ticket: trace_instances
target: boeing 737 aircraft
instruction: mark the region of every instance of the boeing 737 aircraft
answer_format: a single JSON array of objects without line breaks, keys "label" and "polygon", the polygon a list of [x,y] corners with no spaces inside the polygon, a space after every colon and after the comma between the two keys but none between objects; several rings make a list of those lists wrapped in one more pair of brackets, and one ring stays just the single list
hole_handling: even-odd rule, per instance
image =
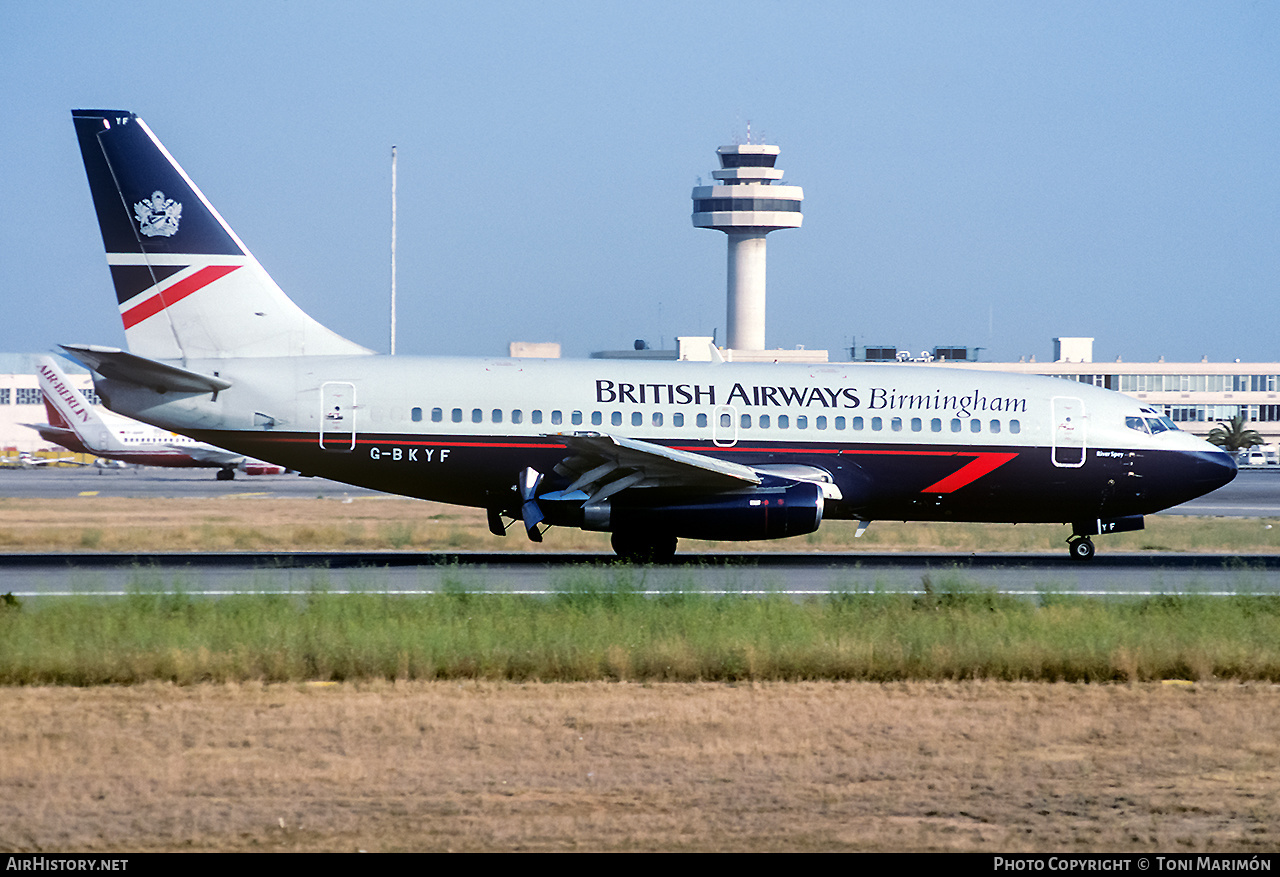
[{"label": "boeing 737 aircraft", "polygon": [[378,356],[315,322],[284,294],[142,120],[126,110],[74,110],[73,115],[129,349],[76,344],[63,347],[94,371],[95,388],[107,407],[130,417],[301,471],[392,493],[488,509],[491,530],[502,535],[510,518],[537,541],[548,525],[610,531],[615,550],[624,557],[662,559],[674,553],[678,537],[723,540],[771,539],[813,532],[824,519],[1070,523],[1072,558],[1093,556],[1092,535],[1142,528],[1143,516],[1188,501],[1231,481],[1237,469],[1231,455],[1179,430],[1160,413],[1116,392],[1050,378],[891,364],[809,365],[399,357]]},{"label": "boeing 737 aircraft", "polygon": [[49,424],[27,424],[47,440],[79,453],[89,453],[104,459],[149,466],[217,468],[217,480],[232,480],[237,470],[253,475],[285,473],[284,467],[245,457],[175,433],[120,416],[106,415],[94,410],[71,384],[51,357],[37,357],[37,374],[49,420]]}]

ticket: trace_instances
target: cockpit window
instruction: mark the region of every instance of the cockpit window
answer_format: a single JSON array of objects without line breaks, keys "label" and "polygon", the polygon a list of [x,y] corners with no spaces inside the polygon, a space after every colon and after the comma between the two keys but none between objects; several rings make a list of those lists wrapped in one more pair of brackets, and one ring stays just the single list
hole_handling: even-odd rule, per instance
[{"label": "cockpit window", "polygon": [[1126,427],[1140,432],[1147,433],[1148,431],[1146,423],[1142,417],[1134,416],[1126,416],[1125,421]]},{"label": "cockpit window", "polygon": [[1151,433],[1154,435],[1175,427],[1169,422],[1164,418],[1149,418],[1145,419]]}]

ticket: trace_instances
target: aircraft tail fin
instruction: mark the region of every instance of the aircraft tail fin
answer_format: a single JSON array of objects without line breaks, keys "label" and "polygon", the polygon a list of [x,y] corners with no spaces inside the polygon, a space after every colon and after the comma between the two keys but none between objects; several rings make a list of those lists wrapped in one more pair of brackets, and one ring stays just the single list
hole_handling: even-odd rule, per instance
[{"label": "aircraft tail fin", "polygon": [[61,429],[70,429],[91,452],[109,449],[113,443],[112,432],[99,414],[93,409],[85,398],[69,381],[66,376],[51,357],[40,356],[36,358],[38,380],[51,426]]},{"label": "aircraft tail fin", "polygon": [[366,354],[372,352],[320,325],[284,294],[143,121],[131,112],[116,110],[72,110],[72,114],[130,351],[157,360],[312,354]]}]

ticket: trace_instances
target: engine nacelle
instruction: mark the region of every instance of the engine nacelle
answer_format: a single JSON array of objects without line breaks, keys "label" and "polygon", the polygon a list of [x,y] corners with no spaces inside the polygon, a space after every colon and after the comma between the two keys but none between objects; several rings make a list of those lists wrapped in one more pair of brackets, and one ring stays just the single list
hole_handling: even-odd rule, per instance
[{"label": "engine nacelle", "polygon": [[824,499],[820,485],[810,482],[800,482],[779,486],[762,487],[737,492],[708,495],[665,493],[650,499],[642,489],[582,508],[582,529],[625,532],[638,531],[669,534],[674,536],[710,540],[737,541],[772,539],[807,534],[817,530],[823,517]]}]

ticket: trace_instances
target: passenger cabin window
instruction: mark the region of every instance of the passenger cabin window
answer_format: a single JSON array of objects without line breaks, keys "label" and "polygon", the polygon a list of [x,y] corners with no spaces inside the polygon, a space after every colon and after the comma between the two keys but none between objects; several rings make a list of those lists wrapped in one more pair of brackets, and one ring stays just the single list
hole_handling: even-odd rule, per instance
[{"label": "passenger cabin window", "polygon": [[576,425],[581,425],[583,420],[583,416],[581,411],[573,411],[571,414],[571,424]]},{"label": "passenger cabin window", "polygon": [[778,415],[777,420],[777,425],[779,429],[787,429],[790,425],[790,420],[788,415]]},{"label": "passenger cabin window", "polygon": [[696,417],[696,425],[701,428],[705,428],[708,424],[708,419],[706,413],[699,413]]},{"label": "passenger cabin window", "polygon": [[672,422],[674,427],[683,427],[684,423],[684,413],[674,413]]},{"label": "passenger cabin window", "polygon": [[413,407],[411,410],[411,420],[414,422],[421,422],[423,417],[423,412],[421,407]]},{"label": "passenger cabin window", "polygon": [[759,427],[763,429],[769,428],[771,424],[771,419],[770,415],[763,414],[759,416]]},{"label": "passenger cabin window", "polygon": [[462,422],[463,417],[462,408],[454,408],[451,413],[451,418],[452,422],[458,423]]},{"label": "passenger cabin window", "polygon": [[474,423],[483,423],[483,414],[482,410],[477,408],[472,410],[471,417],[471,421]]},{"label": "passenger cabin window", "polygon": [[1020,421],[1016,420],[1011,420],[1009,423],[1009,429],[1010,433],[1016,434],[1020,433]]},{"label": "passenger cabin window", "polygon": [[499,423],[503,422],[503,411],[500,409],[492,409],[492,423]]},{"label": "passenger cabin window", "polygon": [[516,409],[511,412],[511,422],[514,424],[520,424],[523,420],[523,413],[520,409]]},{"label": "passenger cabin window", "polygon": [[871,429],[874,431],[881,431],[883,427],[883,422],[882,418],[878,417],[873,417],[871,420]]},{"label": "passenger cabin window", "polygon": [[808,426],[808,420],[807,416],[801,415],[796,417],[796,429],[806,429]]},{"label": "passenger cabin window", "polygon": [[437,407],[432,409],[431,414],[431,421],[437,423],[442,422],[443,418],[443,414],[442,409]]},{"label": "passenger cabin window", "polygon": [[536,424],[541,424],[543,419],[543,413],[540,409],[531,410],[531,423]]}]

